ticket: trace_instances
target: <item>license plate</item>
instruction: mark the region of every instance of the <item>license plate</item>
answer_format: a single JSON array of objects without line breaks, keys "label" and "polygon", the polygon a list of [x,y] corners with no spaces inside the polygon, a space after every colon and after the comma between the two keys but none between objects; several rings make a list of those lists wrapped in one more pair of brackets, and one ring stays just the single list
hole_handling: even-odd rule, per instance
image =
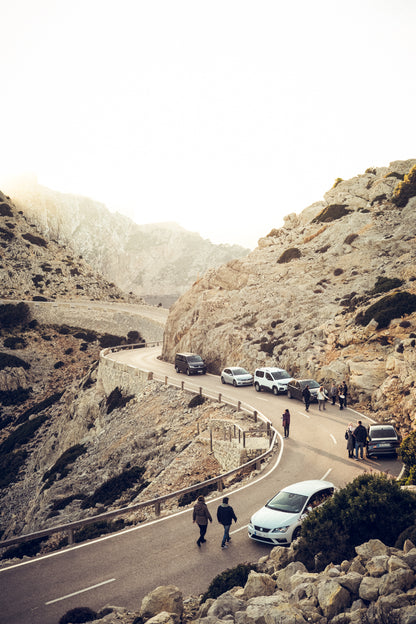
[{"label": "license plate", "polygon": [[389,443],[379,443],[377,446],[377,448],[387,448],[391,446]]}]

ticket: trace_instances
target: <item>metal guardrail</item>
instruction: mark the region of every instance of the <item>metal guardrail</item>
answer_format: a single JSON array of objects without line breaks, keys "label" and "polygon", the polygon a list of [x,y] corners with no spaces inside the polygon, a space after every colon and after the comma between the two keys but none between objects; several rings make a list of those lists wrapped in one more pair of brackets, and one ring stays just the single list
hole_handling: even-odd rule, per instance
[{"label": "metal guardrail", "polygon": [[[154,379],[192,393],[201,395],[211,399],[221,401],[233,407],[237,407],[238,411],[244,409],[247,413],[251,413],[255,421],[259,419],[266,423],[270,444],[266,452],[232,470],[210,479],[166,495],[100,514],[69,523],[64,524],[27,534],[0,541],[0,548],[4,548],[15,544],[22,543],[49,536],[56,533],[66,532],[68,536],[68,544],[74,544],[74,531],[90,524],[111,519],[135,511],[153,506],[156,517],[160,516],[161,504],[169,499],[178,498],[183,495],[216,484],[219,492],[223,490],[224,480],[233,475],[251,468],[259,469],[262,463],[273,451],[277,438],[277,432],[266,417],[246,404],[245,406],[239,401],[235,403],[219,394],[217,400],[208,393],[204,395],[202,386],[196,391],[191,388],[185,388],[185,382],[178,383],[170,383],[167,376],[156,375],[148,370],[149,379]],[[105,357],[111,352],[160,345],[160,341],[153,343],[144,343],[107,348],[100,352],[100,359]],[[130,367],[134,370],[137,367]]]}]

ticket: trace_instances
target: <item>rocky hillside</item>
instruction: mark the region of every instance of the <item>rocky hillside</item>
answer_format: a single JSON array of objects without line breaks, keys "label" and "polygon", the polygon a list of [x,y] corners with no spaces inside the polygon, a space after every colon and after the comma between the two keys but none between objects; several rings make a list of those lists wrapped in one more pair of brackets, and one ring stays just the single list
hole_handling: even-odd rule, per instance
[{"label": "rocky hillside", "polygon": [[217,267],[235,258],[239,258],[247,254],[249,250],[237,245],[215,245],[198,234],[187,231],[174,223],[165,223],[140,226],[120,214],[113,214],[102,204],[84,197],[56,192],[37,184],[36,180],[28,179],[7,187],[8,192],[17,206],[34,222],[47,240],[55,240],[64,246],[69,246],[74,253],[80,254],[99,272],[125,292],[132,292],[151,304],[163,304],[166,308],[193,284],[207,269]]},{"label": "rocky hillside", "polygon": [[15,206],[11,199],[0,192],[0,280],[1,284],[0,299],[51,300],[70,300],[79,299],[139,302],[139,297],[125,295],[115,284],[111,283],[95,270],[81,257],[75,255],[70,249],[43,235],[33,221]]},{"label": "rocky hillside", "polygon": [[247,257],[232,261],[203,275],[171,308],[165,330],[163,357],[172,363],[177,350],[197,351],[208,361],[210,371],[218,373],[224,365],[242,365],[252,372],[256,367],[267,365],[281,366],[297,377],[312,377],[323,383],[347,381],[354,402],[380,419],[395,419],[404,433],[413,427],[416,397],[416,218],[416,159],[392,162],[389,166],[369,169],[363,174],[346,181],[338,180],[321,200],[299,213],[286,216],[284,226],[269,233]]}]

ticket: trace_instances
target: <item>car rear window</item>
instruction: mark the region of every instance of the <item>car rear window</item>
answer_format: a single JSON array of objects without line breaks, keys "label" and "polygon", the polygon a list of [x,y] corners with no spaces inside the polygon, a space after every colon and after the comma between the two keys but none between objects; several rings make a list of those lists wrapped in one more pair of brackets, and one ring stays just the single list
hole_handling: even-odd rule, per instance
[{"label": "car rear window", "polygon": [[397,436],[395,430],[392,428],[384,428],[380,429],[370,430],[371,437],[376,439],[389,438],[396,438]]}]

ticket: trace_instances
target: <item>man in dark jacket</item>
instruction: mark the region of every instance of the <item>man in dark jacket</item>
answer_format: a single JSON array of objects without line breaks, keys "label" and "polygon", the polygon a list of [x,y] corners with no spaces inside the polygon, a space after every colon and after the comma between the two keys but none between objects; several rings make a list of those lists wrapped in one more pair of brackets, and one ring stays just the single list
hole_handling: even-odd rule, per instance
[{"label": "man in dark jacket", "polygon": [[311,397],[311,393],[309,387],[309,385],[306,385],[302,392],[303,397],[304,399],[306,412],[307,411],[309,410],[310,401]]},{"label": "man in dark jacket", "polygon": [[355,441],[355,459],[358,460],[358,452],[360,449],[360,458],[363,459],[363,448],[366,443],[367,439],[367,432],[366,428],[362,425],[362,421],[358,420],[357,426],[353,432],[353,434]]},{"label": "man in dark jacket", "polygon": [[224,534],[222,539],[221,548],[228,548],[228,544],[231,540],[229,532],[233,519],[236,523],[237,518],[232,507],[228,504],[229,498],[224,496],[222,503],[218,506],[217,513],[217,518],[218,522],[224,526]]}]

